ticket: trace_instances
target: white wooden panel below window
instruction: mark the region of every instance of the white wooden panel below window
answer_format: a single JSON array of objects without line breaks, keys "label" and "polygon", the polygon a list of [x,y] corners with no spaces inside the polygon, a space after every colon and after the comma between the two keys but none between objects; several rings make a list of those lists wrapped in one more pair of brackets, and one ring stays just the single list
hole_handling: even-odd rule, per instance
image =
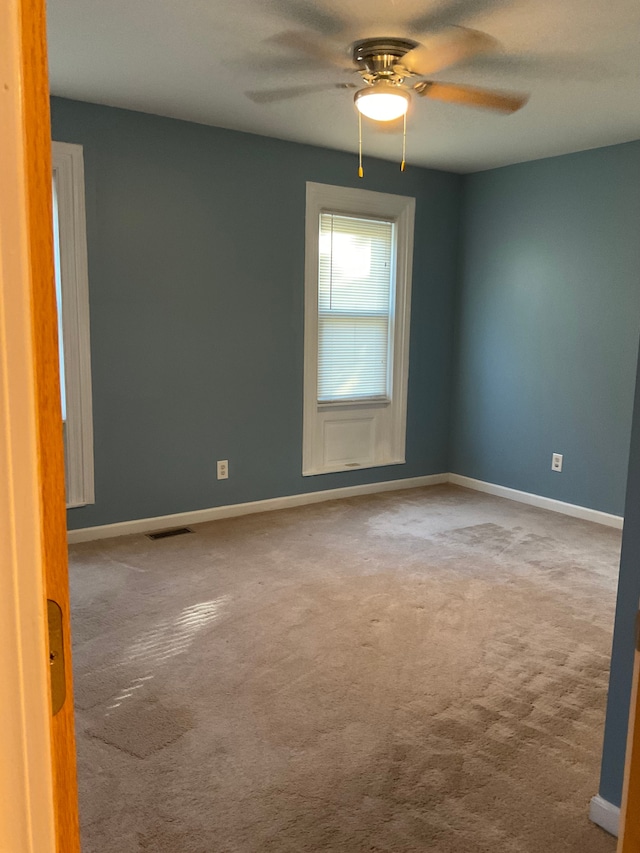
[{"label": "white wooden panel below window", "polygon": [[375,422],[373,417],[360,418],[338,419],[327,417],[323,425],[323,455],[325,468],[330,467],[369,467],[375,462]]},{"label": "white wooden panel below window", "polygon": [[332,405],[321,407],[316,411],[316,417],[306,425],[313,427],[313,433],[309,433],[309,441],[306,473],[324,473],[344,471],[402,463],[406,460],[399,454],[405,449],[399,442],[394,443],[393,407],[388,403],[381,402],[376,404],[351,404],[340,407]]}]

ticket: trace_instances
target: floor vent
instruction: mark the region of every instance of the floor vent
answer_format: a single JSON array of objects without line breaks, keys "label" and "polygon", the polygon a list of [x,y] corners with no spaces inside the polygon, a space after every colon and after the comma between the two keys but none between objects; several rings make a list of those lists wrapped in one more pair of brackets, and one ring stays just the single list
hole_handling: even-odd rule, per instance
[{"label": "floor vent", "polygon": [[146,535],[149,539],[153,540],[157,540],[194,532],[190,528],[186,527],[182,527],[180,528],[170,529],[147,534]]}]

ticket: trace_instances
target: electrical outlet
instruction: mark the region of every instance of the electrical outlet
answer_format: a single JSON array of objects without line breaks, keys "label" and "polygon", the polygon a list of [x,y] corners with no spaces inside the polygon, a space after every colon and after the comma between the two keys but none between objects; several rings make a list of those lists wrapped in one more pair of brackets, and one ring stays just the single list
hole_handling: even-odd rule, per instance
[{"label": "electrical outlet", "polygon": [[228,479],[229,475],[229,471],[228,460],[217,460],[217,479],[220,480],[224,479]]},{"label": "electrical outlet", "polygon": [[552,453],[552,463],[551,467],[553,471],[560,472],[562,471],[563,459],[563,455],[558,453]]}]

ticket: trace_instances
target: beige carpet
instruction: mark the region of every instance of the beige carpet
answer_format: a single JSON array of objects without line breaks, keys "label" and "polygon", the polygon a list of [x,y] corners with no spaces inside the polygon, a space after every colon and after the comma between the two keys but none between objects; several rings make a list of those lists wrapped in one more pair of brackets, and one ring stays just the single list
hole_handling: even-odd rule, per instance
[{"label": "beige carpet", "polygon": [[614,853],[614,840],[587,821],[588,801],[597,788],[620,537],[617,531],[447,486],[362,498],[196,526],[194,534],[152,542],[141,535],[71,547],[71,573],[83,853],[295,853],[323,851],[346,853]]}]

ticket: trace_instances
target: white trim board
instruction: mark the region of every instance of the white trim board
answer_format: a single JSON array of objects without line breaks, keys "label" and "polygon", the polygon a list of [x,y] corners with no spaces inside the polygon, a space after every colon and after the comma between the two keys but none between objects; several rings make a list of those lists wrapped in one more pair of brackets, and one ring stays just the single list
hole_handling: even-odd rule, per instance
[{"label": "white trim board", "polygon": [[623,527],[623,517],[545,497],[482,481],[453,473],[449,477],[449,483],[512,500],[584,520],[620,529]]},{"label": "white trim board", "polygon": [[67,531],[69,544],[121,536],[150,532],[161,529],[205,522],[226,518],[271,511],[356,496],[449,483],[595,523],[622,529],[623,517],[516,490],[451,473],[444,473],[423,476],[306,493],[244,503],[226,505],[156,517],[139,519]]},{"label": "white trim board", "polygon": [[55,191],[54,196],[54,241],[56,245],[56,284],[61,302],[61,336],[64,348],[63,368],[66,403],[66,419],[64,429],[67,507],[71,508],[95,503],[90,338],[90,323],[83,149],[81,145],[53,141],[52,146],[52,162]]},{"label": "white trim board", "polygon": [[613,836],[618,837],[620,816],[620,808],[607,801],[598,794],[590,800],[589,818],[592,822],[599,826]]},{"label": "white trim board", "polygon": [[306,493],[244,503],[227,505],[157,517],[140,519],[67,531],[69,544],[127,535],[151,532],[160,529],[183,526],[250,514],[266,512],[363,495],[428,486],[447,483],[450,477],[447,473],[423,476]]}]

